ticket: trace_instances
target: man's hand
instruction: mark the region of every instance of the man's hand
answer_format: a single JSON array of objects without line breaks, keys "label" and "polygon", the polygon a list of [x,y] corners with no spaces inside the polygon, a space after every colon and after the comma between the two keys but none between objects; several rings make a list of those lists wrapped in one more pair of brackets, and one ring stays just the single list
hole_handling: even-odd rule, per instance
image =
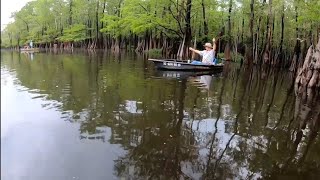
[{"label": "man's hand", "polygon": [[200,51],[193,48],[189,47],[189,50],[195,53],[200,54]]},{"label": "man's hand", "polygon": [[213,38],[212,41],[215,42],[215,38]]}]

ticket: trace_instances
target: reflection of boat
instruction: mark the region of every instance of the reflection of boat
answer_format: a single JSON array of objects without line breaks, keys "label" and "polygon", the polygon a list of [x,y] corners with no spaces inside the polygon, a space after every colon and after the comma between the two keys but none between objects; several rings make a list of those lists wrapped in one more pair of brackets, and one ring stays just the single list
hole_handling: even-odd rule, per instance
[{"label": "reflection of boat", "polygon": [[167,71],[157,70],[155,73],[155,77],[163,78],[176,79],[185,79],[189,77],[193,77],[205,75],[213,75],[214,73],[215,72],[205,71],[196,71],[198,72],[190,71]]},{"label": "reflection of boat", "polygon": [[155,64],[158,69],[174,70],[187,71],[222,71],[224,66],[223,64],[213,65],[207,65],[203,64],[199,65],[196,65],[189,63],[172,59],[162,59],[164,60],[156,59],[149,59],[149,61],[151,61]]},{"label": "reflection of boat", "polygon": [[20,50],[21,52],[30,53],[34,52],[38,52],[41,50],[38,48],[21,48]]},{"label": "reflection of boat", "polygon": [[30,51],[26,51],[24,52],[20,52],[23,53],[28,59],[33,60],[34,58],[34,53],[36,52]]},{"label": "reflection of boat", "polygon": [[80,139],[83,140],[81,139],[95,140],[103,140],[101,141],[105,142],[105,136],[103,135],[80,135]]},{"label": "reflection of boat", "polygon": [[190,79],[190,82],[196,86],[202,89],[210,89],[210,85],[212,80],[212,76],[206,75],[202,75],[204,76],[197,77],[193,79]]}]

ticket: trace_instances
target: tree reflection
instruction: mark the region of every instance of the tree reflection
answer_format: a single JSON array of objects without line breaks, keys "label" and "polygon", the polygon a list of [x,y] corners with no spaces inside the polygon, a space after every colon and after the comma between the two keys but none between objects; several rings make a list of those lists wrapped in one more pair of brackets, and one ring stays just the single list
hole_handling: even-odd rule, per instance
[{"label": "tree reflection", "polygon": [[[160,126],[156,126],[144,129],[141,138],[141,143],[135,147],[131,147],[125,157],[120,157],[116,162],[115,166],[118,176],[123,177],[136,179],[137,178],[173,178],[178,179],[180,176],[185,177],[189,177],[182,171],[181,162],[195,159],[197,156],[196,152],[192,145],[194,141],[192,135],[189,130],[183,127],[184,109],[184,102],[186,87],[186,80],[183,80],[179,83],[175,81],[178,91],[174,93],[178,96],[177,101],[173,101],[172,113],[173,113],[170,119],[161,119],[167,122],[166,124],[160,124]],[[166,113],[165,108],[161,108],[162,113]],[[149,116],[148,112],[145,116]]]},{"label": "tree reflection", "polygon": [[[125,156],[120,157],[115,161],[114,170],[118,177],[138,179],[227,179],[247,179],[287,177],[291,176],[312,177],[319,175],[320,157],[319,153],[320,145],[318,134],[319,130],[319,92],[309,92],[305,94],[295,91],[292,74],[262,67],[256,67],[247,69],[236,64],[228,64],[221,76],[198,77],[194,78],[170,77],[170,79],[153,78],[155,71],[151,65],[129,54],[121,54],[113,55],[109,52],[88,52],[84,54],[74,53],[66,55],[47,52],[49,54],[36,54],[33,61],[16,53],[4,53],[1,66],[15,71],[20,84],[29,89],[29,93],[39,93],[35,98],[45,98],[52,101],[55,106],[70,123],[80,123],[79,139],[95,140],[113,144],[120,144],[127,152]],[[46,108],[51,105],[43,104]],[[211,79],[209,84],[205,80]]]}]

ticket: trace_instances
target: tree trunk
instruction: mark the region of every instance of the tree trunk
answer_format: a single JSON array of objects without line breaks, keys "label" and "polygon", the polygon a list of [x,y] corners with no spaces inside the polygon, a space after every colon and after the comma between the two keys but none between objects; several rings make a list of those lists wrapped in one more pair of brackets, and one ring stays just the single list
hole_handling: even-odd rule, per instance
[{"label": "tree trunk", "polygon": [[227,39],[228,37],[227,41],[227,45],[226,45],[224,53],[226,61],[227,60],[231,60],[231,18],[232,6],[233,0],[229,0],[229,7],[228,22],[228,32],[226,33],[228,33],[227,37],[228,35]]},{"label": "tree trunk", "polygon": [[257,61],[259,61],[259,45],[260,35],[261,19],[262,18],[260,15],[258,22],[257,33],[255,34],[255,38],[253,42],[253,52],[254,64],[256,64],[261,63]]},{"label": "tree trunk", "polygon": [[242,20],[242,30],[241,39],[241,43],[243,43],[244,39],[244,17]]},{"label": "tree trunk", "polygon": [[185,41],[185,37],[186,39],[185,34],[182,42],[179,47],[178,54],[177,52],[177,57],[181,59],[183,58],[184,47]]},{"label": "tree trunk", "polygon": [[298,70],[298,74],[295,82],[299,89],[301,88],[305,89],[306,87],[311,88],[315,88],[313,87],[319,88],[320,86],[320,38],[318,39],[318,43],[315,48],[313,45],[310,46],[304,62],[303,67]]},{"label": "tree trunk", "polygon": [[294,48],[294,53],[290,68],[288,69],[291,71],[296,71],[298,62],[300,56],[301,48],[301,42],[298,40],[296,40],[296,44]]},{"label": "tree trunk", "polygon": [[119,53],[120,51],[120,37],[117,37],[115,42],[113,50],[114,50],[114,53]]},{"label": "tree trunk", "polygon": [[[254,35],[253,31],[254,19],[254,0],[251,0],[250,5],[250,17],[249,26],[250,36],[248,37],[249,41],[249,43],[245,45],[245,53],[244,57],[245,57],[244,63],[247,65],[250,65],[254,62],[252,61],[254,58]],[[244,19],[243,18],[242,25],[242,43],[243,41],[244,21]]]},{"label": "tree trunk", "polygon": [[20,37],[18,37],[17,42],[18,48],[20,44]]},{"label": "tree trunk", "polygon": [[[299,38],[299,30],[298,26],[296,26],[296,44],[294,48],[294,53],[290,68],[288,69],[291,71],[296,71],[297,69],[297,65],[301,55],[301,41],[297,38]],[[295,19],[296,25],[298,22],[298,10],[297,10],[298,8],[296,3],[295,8]]]},{"label": "tree trunk", "polygon": [[[254,0],[251,0],[250,7],[250,13],[251,11],[250,16],[250,32],[251,38],[252,44],[251,42],[253,48],[254,46],[253,41],[254,35],[253,30],[254,16]],[[244,19],[243,21],[243,27],[244,25]]]},{"label": "tree trunk", "polygon": [[70,0],[69,11],[69,24],[71,27],[72,23],[72,10],[73,0]]},{"label": "tree trunk", "polygon": [[186,16],[185,23],[185,36],[186,34],[185,43],[186,53],[185,53],[187,56],[188,52],[188,47],[190,46],[192,34],[191,33],[191,14],[192,0],[187,0]]},{"label": "tree trunk", "polygon": [[203,14],[203,18],[204,32],[205,37],[207,38],[208,34],[208,26],[206,17],[206,13],[205,9],[204,0],[202,0],[202,8],[203,12],[202,10]]},{"label": "tree trunk", "polygon": [[12,44],[12,34],[13,33],[9,32],[10,45],[11,49],[13,47]]},{"label": "tree trunk", "polygon": [[281,65],[284,64],[283,61],[283,49],[284,33],[284,19],[285,13],[284,15],[285,8],[284,3],[282,7],[281,23],[281,30],[280,45],[280,53],[279,58],[277,58],[279,63],[279,61],[281,61]]},{"label": "tree trunk", "polygon": [[99,12],[98,14],[99,6],[99,1],[97,1],[96,12],[96,39],[99,39]]},{"label": "tree trunk", "polygon": [[178,58],[179,58],[183,59],[188,58],[188,47],[190,46],[191,42],[191,35],[192,37],[191,30],[191,14],[192,0],[187,0],[186,8],[185,25],[184,32],[184,36],[182,44],[180,44],[180,46],[179,50],[177,54]]},{"label": "tree trunk", "polygon": [[269,10],[267,22],[267,31],[266,42],[267,40],[263,55],[264,64],[269,64],[271,59],[271,55],[272,39],[272,32],[271,25],[273,24],[272,11],[272,0],[269,0]]},{"label": "tree trunk", "polygon": [[[103,5],[102,13],[100,14],[102,14],[102,18],[103,18],[106,6],[106,0],[104,0]],[[104,26],[103,20],[101,23],[101,28],[105,27]]]}]

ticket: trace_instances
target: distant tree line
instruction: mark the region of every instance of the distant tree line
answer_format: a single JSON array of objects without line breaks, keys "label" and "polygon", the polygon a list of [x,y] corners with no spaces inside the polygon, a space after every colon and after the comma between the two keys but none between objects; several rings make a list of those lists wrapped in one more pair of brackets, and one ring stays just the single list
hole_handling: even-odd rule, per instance
[{"label": "distant tree line", "polygon": [[133,49],[139,52],[147,52],[153,49],[161,50],[162,54],[167,57],[190,58],[188,47],[196,45],[199,49],[204,42],[208,41],[215,36],[217,40],[218,53],[223,53],[226,59],[242,58],[246,64],[267,64],[277,66],[288,66],[291,70],[295,70],[306,54],[309,46],[316,43],[320,29],[320,1],[316,0],[36,0],[28,3],[19,11],[12,14],[14,21],[6,26],[1,33],[1,47],[17,47],[25,44],[32,40],[37,46],[45,48],[79,48],[98,49],[107,48],[119,53],[120,49]]}]

